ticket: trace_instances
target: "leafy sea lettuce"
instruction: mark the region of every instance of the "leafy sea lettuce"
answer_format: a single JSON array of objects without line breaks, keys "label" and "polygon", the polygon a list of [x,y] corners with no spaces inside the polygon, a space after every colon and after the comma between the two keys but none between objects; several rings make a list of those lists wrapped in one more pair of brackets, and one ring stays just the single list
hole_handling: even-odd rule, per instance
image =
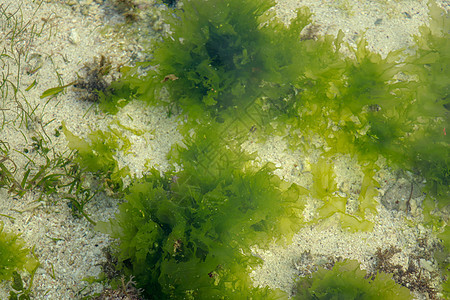
[{"label": "leafy sea lettuce", "polygon": [[129,170],[128,165],[120,169],[115,156],[116,152],[119,148],[119,140],[122,140],[121,150],[127,150],[127,144],[130,142],[118,132],[114,130],[108,131],[104,131],[98,130],[90,133],[87,141],[77,136],[69,131],[63,121],[63,131],[68,141],[68,145],[70,149],[75,150],[78,152],[77,161],[89,172],[101,174],[106,177],[110,184],[115,189],[120,189],[123,185],[123,178],[129,174]]},{"label": "leafy sea lettuce", "polygon": [[20,239],[19,236],[4,230],[4,223],[0,221],[0,280],[8,280],[12,279],[13,273],[25,269],[30,272],[37,267],[38,263],[34,258],[30,256],[30,250],[25,247],[25,242]]},{"label": "leafy sea lettuce", "polygon": [[[299,228],[301,221],[299,217],[302,207],[299,188],[282,183],[280,179],[271,173],[273,169],[270,165],[257,169],[247,165],[248,157],[236,150],[224,147],[220,139],[210,130],[191,139],[186,148],[181,148],[171,155],[183,164],[183,170],[177,173],[169,172],[164,175],[155,170],[128,188],[125,203],[121,204],[115,219],[97,225],[98,229],[121,241],[116,247],[120,268],[135,275],[139,286],[145,289],[147,295],[158,298],[217,299],[243,297],[257,297],[276,299],[284,294],[278,291],[254,288],[248,275],[250,268],[262,262],[250,253],[250,246],[257,244],[262,247],[274,239],[292,236]],[[206,132],[211,133],[205,138]]]},{"label": "leafy sea lettuce", "polygon": [[355,259],[342,262],[337,262],[331,270],[321,268],[307,277],[299,278],[296,285],[296,294],[293,299],[305,300],[312,299],[362,299],[366,300],[387,299],[397,299],[402,300],[413,299],[408,289],[396,283],[392,278],[392,276],[384,273],[379,273],[373,278],[366,278],[366,272],[360,269],[359,263]]},{"label": "leafy sea lettuce", "polygon": [[450,75],[450,21],[449,14],[438,7],[433,1],[429,5],[431,18],[429,27],[421,26],[419,35],[415,36],[417,46],[416,55],[406,59],[405,73],[415,75],[418,80],[414,83],[417,85],[414,105],[411,109],[409,114],[417,120],[418,129],[412,135],[408,147],[413,167],[419,169],[424,177],[428,179],[428,191],[438,199],[438,204],[440,208],[450,205],[450,136],[447,132],[450,127],[450,87],[448,79]]},{"label": "leafy sea lettuce", "polygon": [[181,9],[169,10],[165,16],[165,22],[170,25],[170,34],[163,37],[162,41],[155,45],[152,63],[157,68],[147,71],[147,75],[142,77],[140,82],[136,83],[139,92],[146,101],[158,101],[164,88],[168,91],[171,100],[195,117],[209,112],[214,113],[237,104],[252,95],[257,94],[257,89],[266,71],[264,54],[262,50],[267,43],[267,39],[259,28],[268,10],[274,3],[268,0],[244,1],[212,1],[190,0],[184,2]]}]

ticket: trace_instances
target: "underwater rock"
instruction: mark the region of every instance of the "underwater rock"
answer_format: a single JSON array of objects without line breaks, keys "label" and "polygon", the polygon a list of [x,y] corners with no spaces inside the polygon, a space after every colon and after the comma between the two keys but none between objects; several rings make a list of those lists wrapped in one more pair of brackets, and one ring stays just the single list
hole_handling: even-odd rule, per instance
[{"label": "underwater rock", "polygon": [[416,183],[411,181],[404,178],[400,178],[387,190],[381,199],[381,203],[388,209],[391,210],[402,211],[406,213],[410,213],[414,215],[423,200],[423,194],[421,191],[422,189]]}]

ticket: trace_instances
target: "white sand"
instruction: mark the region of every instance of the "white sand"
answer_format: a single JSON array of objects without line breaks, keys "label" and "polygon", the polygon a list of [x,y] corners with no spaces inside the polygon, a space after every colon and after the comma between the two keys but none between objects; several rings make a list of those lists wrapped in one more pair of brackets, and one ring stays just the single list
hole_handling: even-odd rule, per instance
[{"label": "white sand", "polygon": [[[17,106],[10,91],[1,108],[10,108],[5,113],[6,122],[0,133],[0,140],[9,143],[10,157],[22,170],[29,160],[14,150],[31,149],[32,137],[42,136],[51,148],[60,153],[68,150],[64,136],[55,137],[54,133],[63,120],[71,132],[83,137],[93,130],[100,129],[104,130],[117,119],[124,125],[144,131],[139,137],[130,131],[123,131],[132,143],[130,153],[118,155],[120,166],[129,166],[133,174],[141,174],[146,163],[158,166],[163,170],[168,166],[165,156],[172,144],[182,139],[176,131],[176,119],[166,119],[166,114],[158,109],[145,107],[140,103],[131,103],[115,117],[108,116],[80,99],[80,94],[71,88],[53,100],[40,99],[40,95],[47,89],[72,82],[78,74],[83,74],[83,65],[102,55],[109,57],[114,67],[129,63],[132,57],[144,57],[137,39],[129,40],[130,34],[124,27],[113,27],[124,19],[111,7],[110,1],[75,0],[42,2],[34,0],[2,0],[0,4],[2,9],[22,17],[25,23],[30,21],[27,32],[23,33],[24,42],[16,45],[23,47],[30,38],[27,34],[34,24],[39,35],[34,36],[18,73],[14,61],[8,60],[10,80],[20,77],[18,102],[28,111],[35,109],[33,120],[26,128],[20,124]],[[38,193],[28,193],[22,198],[14,197],[2,189],[0,193],[0,213],[12,218],[0,216],[7,230],[21,233],[28,246],[33,246],[41,264],[34,279],[32,292],[36,299],[78,299],[85,295],[103,290],[101,285],[88,285],[82,278],[96,276],[101,270],[99,264],[106,261],[101,249],[112,242],[107,236],[94,231],[86,220],[73,218],[66,200],[54,199],[37,203]],[[389,212],[380,207],[379,215],[375,217],[376,228],[370,233],[348,234],[332,224],[303,229],[288,247],[275,246],[269,251],[259,251],[266,263],[252,274],[255,283],[285,290],[289,292],[292,288],[294,274],[307,274],[312,265],[327,257],[357,258],[365,269],[370,269],[373,264],[372,258],[377,247],[397,246],[403,250],[392,261],[407,267],[407,257],[418,249],[417,238],[429,237],[430,232],[422,227],[407,225],[418,220],[401,213]],[[276,7],[278,15],[286,21],[291,18],[296,7],[307,5],[314,14],[313,19],[320,33],[335,34],[341,28],[346,34],[346,39],[352,46],[363,31],[371,49],[385,55],[392,50],[411,47],[411,34],[416,33],[419,26],[428,21],[426,1],[307,1],[279,0]],[[247,144],[249,150],[256,149],[262,161],[272,161],[280,167],[278,175],[288,181],[306,185],[310,184],[310,178],[303,173],[308,171],[308,161],[315,160],[306,154],[290,152],[280,139],[274,138],[264,145]],[[357,164],[350,158],[344,157],[336,163],[338,185],[345,192],[350,193],[351,188],[359,185],[362,179]],[[100,194],[85,208],[94,220],[106,220],[113,216],[118,200]],[[408,197],[389,190],[398,179],[388,169],[380,171],[381,195],[389,191],[396,197]],[[0,299],[6,299],[10,284],[3,282],[0,286]],[[137,1],[141,7],[150,6],[152,1]],[[0,39],[0,47],[8,49],[8,41]],[[161,27],[155,11],[154,29]],[[20,53],[17,47],[8,51],[12,56]],[[24,91],[35,79],[37,84],[28,91]],[[27,71],[33,70],[38,66],[42,67],[36,72],[28,75]],[[43,160],[36,156],[36,165],[43,164]],[[305,259],[305,251],[309,251],[312,259]],[[0,27],[0,38],[3,33],[8,27]],[[35,157],[31,150],[28,156]],[[419,195],[414,200],[420,201]]]}]

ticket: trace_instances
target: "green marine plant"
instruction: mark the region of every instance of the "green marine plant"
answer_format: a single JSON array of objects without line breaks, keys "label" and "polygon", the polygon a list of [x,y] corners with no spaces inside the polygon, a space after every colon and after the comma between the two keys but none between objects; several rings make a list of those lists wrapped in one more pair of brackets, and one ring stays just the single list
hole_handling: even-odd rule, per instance
[{"label": "green marine plant", "polygon": [[183,166],[183,170],[177,173],[169,172],[162,176],[157,169],[133,184],[126,193],[126,202],[121,205],[115,219],[97,225],[98,229],[118,239],[117,252],[119,263],[122,269],[136,276],[137,286],[144,289],[147,296],[158,298],[209,298],[245,296],[264,296],[273,298],[281,292],[254,288],[248,275],[249,267],[260,263],[260,259],[249,252],[249,247],[256,244],[262,247],[274,238],[289,237],[300,227],[299,214],[303,205],[299,198],[299,189],[294,185],[283,184],[279,178],[271,174],[272,167],[268,166],[258,169],[246,165],[248,157],[238,151],[225,148],[211,129],[207,138],[203,132],[191,140],[187,147],[178,149],[173,155]]},{"label": "green marine plant", "polygon": [[420,34],[415,36],[416,46],[416,55],[406,58],[404,72],[415,77],[415,101],[409,113],[413,119],[417,120],[415,125],[417,129],[411,136],[407,145],[408,163],[405,167],[419,172],[427,181],[425,190],[427,196],[423,203],[424,211],[424,220],[426,224],[430,225],[442,240],[442,249],[435,252],[435,256],[439,264],[444,281],[442,285],[444,298],[450,296],[450,276],[448,256],[450,248],[449,244],[450,238],[448,227],[448,212],[450,208],[450,137],[447,133],[450,123],[450,87],[448,83],[448,79],[450,72],[450,39],[449,34],[450,22],[449,13],[438,7],[435,2],[430,1],[429,8],[431,18],[429,26],[421,26]]},{"label": "green marine plant", "polygon": [[[428,181],[425,190],[428,195],[424,203],[425,215],[428,222],[442,227],[444,216],[426,217],[435,209],[447,211],[450,197],[450,141],[446,131],[450,123],[450,107],[448,93],[448,71],[450,46],[448,35],[448,15],[431,2],[430,9],[432,19],[429,27],[422,27],[420,36],[416,36],[417,53],[401,60],[401,51],[390,52],[385,58],[368,50],[366,41],[362,38],[354,51],[354,58],[335,56],[336,62],[325,66],[320,70],[307,72],[292,84],[299,88],[293,99],[294,112],[278,119],[289,126],[287,139],[293,148],[302,148],[306,151],[311,148],[310,141],[320,135],[322,144],[318,147],[328,156],[338,153],[348,153],[357,157],[362,165],[373,164],[381,155],[388,159],[389,165],[411,171],[424,177]],[[341,47],[339,34],[334,43],[337,47]],[[279,133],[286,131],[277,129]],[[372,178],[366,174],[367,179]]]},{"label": "green marine plant", "polygon": [[[135,69],[124,68],[122,83],[127,83],[143,100],[158,104],[164,90],[169,92],[170,105],[179,107],[194,120],[215,117],[228,110],[235,111],[239,108],[247,108],[258,97],[277,94],[274,99],[281,105],[281,98],[286,92],[293,93],[293,87],[288,83],[304,71],[301,67],[311,63],[313,55],[306,57],[294,52],[302,50],[292,46],[299,44],[298,39],[301,31],[309,22],[310,15],[307,9],[302,9],[289,28],[272,18],[274,16],[267,10],[275,4],[270,0],[245,1],[245,5],[240,1],[213,1],[192,0],[183,2],[182,9],[169,10],[165,15],[165,22],[169,24],[171,33],[165,36],[154,47],[152,60]],[[150,69],[150,64],[156,67]]]},{"label": "green marine plant", "polygon": [[[287,122],[293,125],[292,130],[301,130],[307,136],[312,136],[320,132],[325,142],[325,146],[331,148],[331,154],[340,152],[356,154],[369,160],[376,159],[379,153],[389,156],[396,156],[396,146],[401,144],[400,138],[409,130],[410,126],[405,119],[404,107],[408,95],[404,92],[405,82],[394,82],[396,76],[400,71],[399,65],[396,61],[399,57],[400,51],[392,52],[385,58],[368,50],[366,41],[362,38],[358,43],[356,49],[352,49],[354,53],[354,58],[345,57],[337,53],[342,43],[343,34],[341,31],[333,42],[337,50],[330,49],[331,39],[327,42],[328,46],[316,59],[321,62],[322,68],[309,70],[307,76],[301,77],[294,83],[300,90],[295,96],[295,100],[298,104],[296,117]],[[334,63],[327,63],[330,55],[333,59]],[[298,145],[294,140],[294,146]]]},{"label": "green marine plant", "polygon": [[[3,114],[2,127],[7,123],[24,125],[28,127],[36,113],[37,106],[33,107],[25,97],[20,87],[22,83],[22,78],[21,73],[27,68],[23,65],[28,62],[32,55],[30,55],[34,39],[40,36],[44,30],[45,25],[40,26],[32,20],[42,4],[40,0],[30,18],[25,18],[22,11],[21,7],[13,8],[9,5],[0,3],[0,30],[2,33],[2,38],[0,41],[0,62],[1,68],[0,89],[1,99],[0,110]],[[9,117],[5,118],[4,111],[8,111]]]},{"label": "green marine plant", "polygon": [[[127,202],[121,205],[115,219],[107,223],[98,223],[97,228],[119,239],[118,250],[119,265],[136,276],[138,287],[144,288],[146,295],[158,298],[171,298],[194,297],[213,298],[219,296],[238,294],[251,294],[252,286],[248,275],[248,266],[257,264],[259,259],[250,255],[246,249],[253,239],[260,240],[267,238],[268,233],[274,224],[270,220],[276,218],[257,210],[254,203],[242,200],[252,188],[255,197],[263,197],[268,200],[272,196],[266,195],[247,178],[238,178],[237,182],[229,184],[224,183],[220,184],[210,191],[202,191],[202,187],[191,185],[189,181],[185,183],[186,178],[181,177],[175,182],[171,182],[171,178],[162,178],[155,169],[152,176],[148,176],[133,186],[126,198]],[[230,199],[229,203],[223,201],[227,194]],[[243,189],[247,184],[247,190]]]},{"label": "green marine plant", "polygon": [[[47,200],[56,195],[60,198],[66,199],[70,201],[69,206],[71,206],[75,216],[83,215],[90,223],[95,224],[95,223],[84,210],[85,205],[99,192],[87,186],[84,174],[86,167],[81,167],[78,163],[74,162],[75,154],[72,152],[67,155],[59,153],[52,149],[48,148],[48,144],[40,137],[31,137],[32,142],[30,150],[26,148],[22,151],[15,150],[25,157],[28,161],[22,173],[20,173],[17,166],[9,156],[9,146],[5,143],[1,142],[0,154],[0,188],[8,189],[8,192],[17,196],[21,197],[29,192],[34,191],[39,193],[36,202]],[[117,189],[117,185],[119,185],[105,179],[104,186],[112,190]]]},{"label": "green marine plant", "polygon": [[415,36],[417,46],[416,55],[408,58],[406,62],[405,73],[416,76],[416,101],[409,113],[411,117],[418,120],[417,125],[421,127],[412,136],[408,145],[408,151],[411,155],[412,168],[417,168],[428,181],[426,190],[437,199],[437,203],[440,209],[450,204],[450,137],[446,131],[450,126],[450,87],[448,83],[448,77],[450,73],[450,21],[449,14],[438,7],[433,1],[429,5],[431,18],[429,27],[421,26],[419,35]]},{"label": "green marine plant", "polygon": [[[406,58],[403,64],[394,66],[387,71],[390,75],[401,72],[410,76],[408,80],[397,80],[393,82],[386,82],[384,90],[391,96],[375,99],[372,104],[377,104],[377,109],[369,110],[367,117],[369,128],[365,137],[360,139],[364,146],[364,151],[377,150],[399,167],[418,173],[427,179],[427,192],[437,199],[440,208],[448,206],[450,197],[450,140],[446,133],[446,128],[450,123],[450,104],[448,80],[450,59],[449,19],[448,14],[439,9],[435,3],[429,2],[431,19],[429,27],[421,27],[420,35],[415,37],[417,46],[416,54]],[[373,90],[371,93],[377,95]]]},{"label": "green marine plant", "polygon": [[19,271],[26,270],[30,272],[38,265],[37,261],[30,255],[30,250],[25,247],[25,243],[20,239],[18,235],[8,232],[4,230],[4,223],[0,221],[0,280],[8,280],[12,279],[13,274],[15,271]]},{"label": "green marine plant", "polygon": [[337,216],[342,227],[350,231],[372,231],[374,224],[365,219],[367,213],[375,214],[377,202],[373,198],[378,194],[376,190],[377,183],[373,180],[368,171],[362,183],[359,199],[359,210],[351,215],[347,210],[347,197],[343,197],[336,193],[338,191],[334,176],[335,178],[333,167],[325,158],[320,158],[318,162],[312,166],[313,185],[308,194],[313,198],[322,202],[322,206],[318,210],[318,218],[311,221],[316,222],[319,220],[326,220],[333,216]]},{"label": "green marine plant", "polygon": [[302,277],[297,280],[296,287],[296,292],[294,299],[304,300],[313,299],[362,299],[366,300],[387,299],[413,299],[408,289],[395,283],[391,275],[384,273],[378,273],[375,277],[367,278],[367,273],[361,269],[359,264],[355,259],[336,263],[331,270],[321,268],[307,277]]},{"label": "green marine plant", "polygon": [[162,2],[170,7],[175,7],[177,2],[177,0],[162,0]]},{"label": "green marine plant", "polygon": [[[119,168],[118,164],[114,156],[117,150],[117,149],[126,150],[129,145],[129,141],[119,133],[115,134],[115,131],[96,131],[89,134],[89,142],[80,138],[69,131],[64,122],[62,125],[62,129],[69,143],[69,147],[74,150],[77,150],[77,162],[81,164],[86,170],[84,171],[96,173],[99,175],[103,175],[105,179],[104,182],[105,188],[113,192],[121,189],[123,185],[122,178],[129,174],[129,170],[128,167]],[[123,142],[119,148],[119,141]]]},{"label": "green marine plant", "polygon": [[145,96],[147,101],[156,101],[160,96],[161,89],[165,88],[169,91],[171,100],[178,104],[196,117],[208,111],[213,113],[233,106],[255,94],[264,73],[264,58],[261,52],[262,46],[266,44],[263,33],[259,30],[260,19],[274,3],[266,0],[246,1],[245,6],[239,1],[203,1],[193,0],[184,2],[182,10],[177,11],[175,16],[172,11],[166,14],[165,20],[171,27],[172,34],[164,37],[162,42],[158,44],[153,52],[154,60],[153,64],[159,64],[155,71],[149,70],[139,85],[139,92]]},{"label": "green marine plant", "polygon": [[0,141],[0,154],[1,152],[0,161],[0,188],[7,188],[13,191],[21,188],[21,184],[17,181],[14,175],[14,171],[18,168],[8,155],[9,153],[9,145],[3,141]]},{"label": "green marine plant", "polygon": [[25,286],[21,276],[18,272],[14,271],[13,274],[13,278],[11,286],[12,290],[9,295],[8,300],[30,300],[32,296],[31,288],[35,272],[37,268],[35,268],[32,273],[29,286],[27,287]]},{"label": "green marine plant", "polygon": [[442,293],[446,298],[450,298],[450,259],[449,255],[450,251],[450,228],[448,225],[444,227],[444,231],[437,235],[442,241],[441,248],[434,252],[434,256],[438,264],[441,271],[442,278],[444,278],[444,281],[442,285]]}]

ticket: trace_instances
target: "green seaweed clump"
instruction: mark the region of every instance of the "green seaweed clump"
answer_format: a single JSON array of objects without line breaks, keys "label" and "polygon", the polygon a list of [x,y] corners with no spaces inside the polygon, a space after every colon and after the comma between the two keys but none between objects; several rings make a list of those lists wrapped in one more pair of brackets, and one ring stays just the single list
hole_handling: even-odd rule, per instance
[{"label": "green seaweed clump", "polygon": [[158,99],[163,88],[168,90],[171,100],[192,113],[222,110],[237,104],[249,95],[254,95],[264,73],[264,59],[262,51],[266,44],[263,33],[259,30],[261,19],[267,10],[274,4],[267,0],[241,1],[208,1],[190,0],[184,1],[182,9],[171,11],[165,15],[165,22],[170,24],[171,34],[164,37],[162,41],[155,46],[153,64],[157,66],[156,70],[149,70],[147,74],[139,84],[139,92],[145,96],[147,101]]},{"label": "green seaweed clump", "polygon": [[408,149],[414,168],[418,168],[427,180],[428,192],[436,197],[439,210],[450,204],[450,137],[447,132],[450,126],[450,86],[449,82],[450,70],[450,15],[431,1],[429,5],[431,18],[429,27],[420,27],[420,35],[415,36],[417,47],[416,55],[407,59],[406,73],[417,76],[416,101],[410,113],[411,117],[416,117],[418,121],[416,124],[423,127],[413,133]]},{"label": "green seaweed clump", "polygon": [[324,203],[318,210],[318,220],[326,220],[333,216],[337,216],[342,227],[352,232],[361,231],[372,231],[374,226],[373,223],[365,219],[367,213],[377,213],[376,208],[377,202],[373,197],[377,195],[376,186],[376,181],[370,176],[366,174],[361,187],[361,191],[359,199],[359,207],[358,211],[352,214],[347,212],[347,202],[348,198],[341,196],[336,193],[338,190],[337,185],[334,179],[335,175],[333,169],[333,165],[329,163],[326,159],[320,158],[318,162],[312,166],[313,185],[309,194],[312,198],[320,200]]},{"label": "green seaweed clump", "polygon": [[450,255],[449,257],[450,249],[450,227],[445,225],[444,231],[437,235],[442,241],[442,248],[434,252],[434,256],[438,264],[441,271],[442,277],[444,278],[444,282],[442,284],[442,293],[447,299],[450,298]]},{"label": "green seaweed clump", "polygon": [[356,299],[367,300],[390,299],[402,300],[413,299],[408,289],[399,285],[392,279],[392,275],[384,273],[379,273],[373,278],[367,278],[366,272],[360,269],[359,263],[355,259],[342,262],[337,262],[331,270],[321,268],[309,277],[303,277],[298,280],[296,284],[296,294],[293,299],[306,300],[311,299],[318,300],[333,299],[352,300]]},{"label": "green seaweed clump", "polygon": [[[286,96],[296,93],[292,83],[308,69],[320,70],[325,64],[332,63],[333,59],[329,54],[333,51],[331,41],[300,41],[300,33],[310,22],[310,14],[307,8],[298,9],[296,18],[291,21],[291,25],[287,27],[275,18],[273,11],[268,10],[276,3],[270,0],[239,1],[235,0],[218,1],[190,0],[183,2],[181,9],[169,9],[164,16],[164,22],[170,25],[170,33],[162,37],[161,41],[157,42],[151,52],[153,57],[151,61],[143,63],[136,68],[124,68],[121,83],[134,91],[139,98],[152,103],[167,104],[171,109],[177,107],[194,120],[207,121],[211,117],[221,121],[228,114],[234,121],[239,110],[247,109],[263,97],[273,105],[269,114],[277,115],[283,114],[292,109],[293,102],[285,101]],[[325,61],[318,59],[317,52],[331,57]]]},{"label": "green seaweed clump", "polygon": [[[62,128],[64,133],[69,143],[68,144],[69,148],[78,151],[77,162],[85,168],[85,171],[95,173],[102,175],[106,178],[105,183],[106,187],[114,191],[119,190],[123,187],[123,183],[122,179],[129,174],[129,169],[127,166],[120,169],[115,156],[117,149],[127,150],[128,140],[119,133],[110,128],[111,131],[101,131],[99,130],[89,133],[89,142],[75,135],[67,129],[67,128],[63,121]],[[120,148],[119,146],[119,141],[123,142]]]},{"label": "green seaweed clump", "polygon": [[25,269],[30,272],[37,266],[36,260],[29,255],[30,251],[29,249],[25,248],[25,243],[21,240],[20,240],[18,235],[4,231],[4,223],[0,221],[0,281],[4,280],[8,280],[12,279],[13,273],[16,271],[20,271]]},{"label": "green seaweed clump", "polygon": [[284,185],[279,178],[271,173],[273,169],[270,165],[257,169],[244,165],[248,158],[244,154],[226,149],[220,142],[209,144],[214,138],[201,135],[192,141],[187,149],[179,149],[172,155],[183,162],[184,170],[177,173],[168,172],[163,177],[156,169],[129,187],[125,198],[127,202],[121,204],[115,219],[96,225],[98,229],[118,239],[117,254],[120,268],[134,275],[139,288],[145,289],[146,296],[158,299],[234,299],[238,296],[243,298],[260,296],[265,299],[277,299],[283,292],[254,288],[248,275],[250,267],[262,262],[250,252],[249,247],[256,244],[262,247],[275,238],[292,236],[300,227],[299,214],[301,208],[298,191],[295,186]]}]

